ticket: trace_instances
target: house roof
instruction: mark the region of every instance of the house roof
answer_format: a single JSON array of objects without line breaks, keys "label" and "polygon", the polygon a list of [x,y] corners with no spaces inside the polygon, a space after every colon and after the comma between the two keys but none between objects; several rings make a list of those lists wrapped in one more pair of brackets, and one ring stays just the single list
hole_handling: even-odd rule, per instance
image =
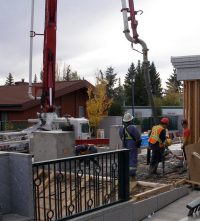
[{"label": "house roof", "polygon": [[[8,86],[0,86],[0,110],[24,110],[35,106],[41,103],[39,102],[41,101],[31,100],[28,96],[28,87],[29,87],[28,83],[23,82],[21,83],[18,82],[17,84]],[[74,81],[60,81],[55,83],[55,96],[56,98],[83,88],[87,88],[86,89],[90,86],[93,86],[88,81],[84,80],[78,80]],[[35,95],[35,86],[37,87],[41,87],[42,85],[41,83],[37,83],[33,85],[32,93],[34,97]],[[41,94],[41,90],[38,90],[36,96],[40,96]]]}]

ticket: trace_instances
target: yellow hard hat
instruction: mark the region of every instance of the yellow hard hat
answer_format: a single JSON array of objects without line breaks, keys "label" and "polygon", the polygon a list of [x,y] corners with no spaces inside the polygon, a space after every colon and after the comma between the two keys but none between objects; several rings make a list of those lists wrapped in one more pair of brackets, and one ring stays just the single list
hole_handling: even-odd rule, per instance
[{"label": "yellow hard hat", "polygon": [[172,140],[169,138],[167,138],[166,141],[167,145],[170,146],[172,145]]}]

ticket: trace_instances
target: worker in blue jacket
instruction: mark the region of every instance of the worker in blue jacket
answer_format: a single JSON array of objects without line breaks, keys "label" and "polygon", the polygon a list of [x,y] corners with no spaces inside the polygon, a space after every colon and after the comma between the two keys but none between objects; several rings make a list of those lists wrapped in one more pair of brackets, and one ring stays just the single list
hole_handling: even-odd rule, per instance
[{"label": "worker in blue jacket", "polygon": [[76,156],[81,155],[92,154],[97,153],[97,149],[95,145],[93,144],[82,144],[75,146],[75,154]]},{"label": "worker in blue jacket", "polygon": [[123,143],[123,147],[128,149],[130,150],[129,155],[129,174],[131,178],[131,180],[135,180],[137,167],[138,159],[138,148],[140,147],[141,143],[141,138],[140,134],[136,128],[133,124],[133,116],[129,113],[125,113],[123,119],[123,127],[120,128],[119,133],[121,139]]}]

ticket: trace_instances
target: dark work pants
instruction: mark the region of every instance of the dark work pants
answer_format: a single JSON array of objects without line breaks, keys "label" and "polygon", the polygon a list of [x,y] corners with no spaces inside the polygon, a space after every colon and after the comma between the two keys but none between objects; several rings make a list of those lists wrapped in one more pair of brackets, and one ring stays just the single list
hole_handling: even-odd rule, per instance
[{"label": "dark work pants", "polygon": [[151,158],[150,165],[151,166],[153,167],[158,165],[160,161],[161,163],[163,155],[162,150],[159,146],[152,146],[154,145],[151,146],[152,152]]}]

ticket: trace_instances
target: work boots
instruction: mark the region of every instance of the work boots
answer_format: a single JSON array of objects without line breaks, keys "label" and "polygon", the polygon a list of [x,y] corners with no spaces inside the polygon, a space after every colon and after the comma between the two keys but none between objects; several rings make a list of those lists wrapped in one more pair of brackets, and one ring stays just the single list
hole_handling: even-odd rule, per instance
[{"label": "work boots", "polygon": [[150,166],[149,169],[149,175],[154,175],[152,174],[159,175],[158,171],[157,173],[158,164],[154,165],[156,166]]}]

